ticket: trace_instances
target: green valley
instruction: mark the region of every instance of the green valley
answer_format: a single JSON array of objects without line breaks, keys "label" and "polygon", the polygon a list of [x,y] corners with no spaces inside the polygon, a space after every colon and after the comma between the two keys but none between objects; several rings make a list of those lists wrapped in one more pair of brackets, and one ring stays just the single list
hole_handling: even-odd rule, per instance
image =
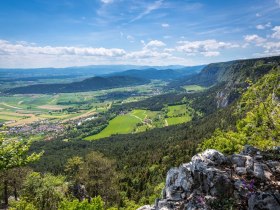
[{"label": "green valley", "polygon": [[[74,199],[80,199],[79,195],[75,194],[73,187],[81,187],[82,182],[95,201],[101,205],[103,199],[105,204],[105,209],[136,209],[142,205],[154,203],[155,199],[159,197],[165,181],[165,176],[171,167],[178,166],[188,161],[199,151],[214,148],[228,154],[239,152],[244,145],[248,143],[262,149],[270,149],[279,145],[279,77],[280,57],[269,57],[264,59],[237,61],[207,65],[200,73],[186,76],[186,80],[177,77],[172,80],[156,80],[152,80],[147,84],[101,90],[73,93],[39,94],[13,94],[1,93],[0,116],[1,132],[0,139],[14,140],[9,142],[17,145],[26,144],[30,154],[38,154],[30,164],[27,160],[28,169],[16,166],[6,171],[5,177],[14,177],[16,183],[19,178],[13,170],[22,170],[25,185],[18,185],[19,192],[26,193],[27,198],[32,201],[32,205],[41,205],[25,190],[30,189],[52,188],[49,192],[55,189],[64,189],[76,198],[65,197],[61,194],[64,200],[59,200],[59,205],[66,207],[85,204]],[[3,200],[9,195],[13,193],[13,182],[7,182],[8,191],[3,191]],[[25,199],[17,201],[15,205],[27,205]],[[18,154],[25,153],[22,157],[26,157],[25,151],[19,150]],[[190,84],[189,78],[193,78],[194,84]],[[136,70],[132,70],[128,74],[134,74]],[[37,182],[43,185],[31,185]],[[5,188],[4,182],[0,190]],[[231,71],[225,71],[228,67]]]}]

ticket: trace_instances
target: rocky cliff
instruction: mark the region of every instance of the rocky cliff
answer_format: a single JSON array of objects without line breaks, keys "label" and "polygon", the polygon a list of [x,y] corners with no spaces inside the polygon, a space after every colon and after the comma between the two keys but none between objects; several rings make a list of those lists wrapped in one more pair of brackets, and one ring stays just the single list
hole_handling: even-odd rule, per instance
[{"label": "rocky cliff", "polygon": [[191,162],[184,164],[177,168],[170,169],[167,174],[165,187],[163,190],[161,199],[157,199],[154,206],[143,206],[137,210],[167,210],[174,209],[178,210],[219,209],[241,209],[258,210],[262,209],[271,210],[280,210],[280,202],[280,147],[270,151],[261,151],[251,146],[245,146],[244,150],[239,154],[235,154],[230,156],[226,156],[215,150],[209,149],[192,157]]}]

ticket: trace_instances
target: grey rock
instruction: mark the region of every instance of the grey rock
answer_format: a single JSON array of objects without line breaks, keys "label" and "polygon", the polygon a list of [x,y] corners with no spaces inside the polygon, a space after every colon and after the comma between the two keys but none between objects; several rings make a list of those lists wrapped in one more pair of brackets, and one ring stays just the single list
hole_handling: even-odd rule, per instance
[{"label": "grey rock", "polygon": [[239,175],[244,175],[248,172],[247,171],[245,167],[236,167],[235,170],[238,176]]},{"label": "grey rock", "polygon": [[263,180],[267,179],[271,179],[272,173],[271,173],[269,168],[266,164],[260,163],[255,163],[254,166],[254,173],[253,173],[255,177]]},{"label": "grey rock", "polygon": [[256,148],[250,145],[245,145],[243,151],[240,153],[243,155],[248,155],[252,156],[258,153],[259,155],[260,153],[260,151]]},{"label": "grey rock", "polygon": [[237,154],[235,154],[231,156],[231,161],[233,165],[236,165],[236,167],[245,167],[245,164],[247,160],[246,156]]},{"label": "grey rock", "polygon": [[172,168],[172,169],[168,171],[166,181],[166,186],[163,194],[165,195],[164,198],[171,200],[180,200],[185,197],[183,192],[190,192],[192,188],[193,182],[193,180],[190,172],[188,168],[184,166],[182,166],[178,168]]},{"label": "grey rock", "polygon": [[279,200],[278,200],[280,196],[279,193],[274,194],[270,193],[260,192],[256,192],[258,193],[253,193],[250,197],[248,201],[248,209],[251,210],[263,210],[261,209],[270,210],[280,210],[280,205]]},{"label": "grey rock", "polygon": [[278,161],[274,161],[268,160],[270,161],[266,161],[268,162],[266,163],[269,167],[272,172],[275,172],[280,173],[280,162]]},{"label": "grey rock", "polygon": [[149,205],[144,205],[146,206],[143,206],[137,209],[138,210],[155,210],[155,208],[154,207]]},{"label": "grey rock", "polygon": [[214,166],[219,165],[225,163],[227,159],[226,158],[223,154],[213,149],[207,149],[207,150],[192,157],[191,162],[192,162],[191,167],[191,169],[192,171],[197,170],[202,170],[207,166]]},{"label": "grey rock", "polygon": [[186,210],[211,209],[208,205],[210,201],[215,201],[224,200],[228,198],[234,198],[235,203],[239,209],[267,209],[280,210],[280,195],[277,190],[280,190],[280,182],[276,180],[280,172],[280,161],[268,161],[263,158],[266,154],[253,147],[247,145],[241,154],[232,155],[228,158],[221,153],[213,149],[209,149],[192,157],[191,162],[184,164],[177,168],[173,168],[168,171],[166,181],[165,187],[162,194],[163,197],[155,202],[155,206],[145,206],[138,210]]}]

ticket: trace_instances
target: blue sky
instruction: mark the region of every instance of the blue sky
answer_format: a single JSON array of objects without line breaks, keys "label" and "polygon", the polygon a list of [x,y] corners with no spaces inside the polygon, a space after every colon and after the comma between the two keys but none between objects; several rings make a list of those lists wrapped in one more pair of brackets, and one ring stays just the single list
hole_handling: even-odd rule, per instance
[{"label": "blue sky", "polygon": [[91,0],[3,0],[0,3],[0,67],[19,68],[80,66],[87,65],[111,64],[164,65],[180,64],[185,65],[195,65],[215,62],[280,54],[280,0],[230,0],[224,1],[216,0]]}]

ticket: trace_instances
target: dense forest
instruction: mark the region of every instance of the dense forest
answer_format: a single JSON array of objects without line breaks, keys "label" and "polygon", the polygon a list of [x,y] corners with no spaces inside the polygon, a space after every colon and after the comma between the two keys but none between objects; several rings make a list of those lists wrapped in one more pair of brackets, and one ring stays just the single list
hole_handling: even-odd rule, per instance
[{"label": "dense forest", "polygon": [[[66,135],[51,141],[23,142],[18,139],[10,139],[6,136],[0,136],[1,151],[4,158],[0,160],[1,171],[1,189],[3,193],[3,200],[8,204],[8,197],[12,195],[15,199],[11,203],[12,208],[17,209],[126,209],[136,210],[139,206],[149,203],[153,203],[155,199],[161,196],[161,191],[164,186],[165,176],[169,168],[190,161],[191,157],[199,151],[209,148],[214,148],[228,154],[239,151],[246,143],[262,149],[269,149],[280,144],[280,84],[280,57],[267,58],[235,61],[208,65],[199,74],[172,82],[169,86],[176,89],[180,86],[187,84],[198,84],[212,87],[202,92],[192,93],[175,92],[156,96],[140,101],[119,105],[115,105],[106,113],[107,117],[88,122],[82,126],[73,128],[69,126],[69,131]],[[104,129],[98,127],[117,113],[135,108],[154,110],[161,110],[164,105],[187,104],[199,113],[192,121],[183,124],[154,129],[141,133],[120,135],[116,135],[103,139],[92,141],[83,140],[85,133],[89,133],[96,129]],[[21,200],[16,201],[19,195]]]}]

